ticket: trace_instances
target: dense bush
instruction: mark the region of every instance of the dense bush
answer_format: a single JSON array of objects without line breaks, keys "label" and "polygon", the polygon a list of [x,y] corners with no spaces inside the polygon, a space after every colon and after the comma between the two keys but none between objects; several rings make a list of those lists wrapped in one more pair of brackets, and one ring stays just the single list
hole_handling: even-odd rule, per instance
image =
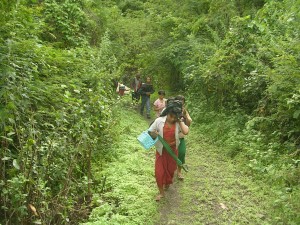
[{"label": "dense bush", "polygon": [[[7,2],[1,12],[5,20],[1,20],[1,62],[0,66],[1,76],[0,128],[1,136],[0,166],[1,170],[0,183],[1,222],[8,224],[61,224],[69,222],[76,223],[88,214],[88,207],[92,194],[92,181],[91,166],[92,156],[96,153],[104,159],[109,157],[107,150],[113,136],[108,128],[113,119],[111,115],[112,91],[109,77],[114,67],[113,55],[109,52],[110,44],[108,36],[104,34],[99,49],[93,49],[80,40],[87,36],[77,37],[77,28],[68,35],[62,34],[66,39],[58,46],[62,48],[69,48],[77,45],[72,42],[80,43],[85,48],[74,48],[67,50],[57,49],[39,39],[45,31],[49,17],[45,16],[45,21],[36,19],[43,16],[41,9],[44,5],[35,5],[27,8],[25,2],[18,5],[13,2]],[[77,4],[66,1],[68,9],[75,7],[73,12],[80,11]],[[63,17],[69,22],[64,25],[72,27],[73,18]],[[54,16],[46,8],[50,6],[47,0],[45,14]],[[57,3],[52,1],[56,7],[62,7]],[[59,22],[51,19],[52,23]],[[82,28],[81,24],[77,25]]]},{"label": "dense bush", "polygon": [[198,92],[202,94],[204,99],[215,109],[241,109],[255,120],[256,126],[264,135],[269,136],[275,132],[278,138],[278,142],[282,143],[289,142],[298,145],[300,132],[299,131],[299,103],[298,99],[299,91],[299,62],[297,53],[299,50],[299,44],[295,44],[299,38],[299,33],[295,31],[297,26],[299,26],[299,14],[295,14],[297,5],[294,1],[286,2],[271,2],[267,4],[259,11],[254,19],[249,16],[241,18],[238,17],[232,18],[230,27],[225,37],[222,41],[218,49],[203,66],[195,67],[194,71],[189,72],[195,74],[192,87],[192,92]]}]

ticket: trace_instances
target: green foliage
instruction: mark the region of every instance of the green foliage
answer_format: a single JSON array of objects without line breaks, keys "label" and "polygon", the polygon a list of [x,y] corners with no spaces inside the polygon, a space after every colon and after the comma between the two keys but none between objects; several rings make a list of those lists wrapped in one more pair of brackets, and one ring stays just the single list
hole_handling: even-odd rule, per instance
[{"label": "green foliage", "polygon": [[[298,206],[290,197],[298,198],[299,170],[300,119],[299,34],[299,1],[291,0],[279,1],[247,0],[231,1],[185,0],[181,1],[167,0],[163,2],[156,0],[147,1],[141,0],[43,0],[2,0],[0,4],[0,138],[0,169],[0,201],[1,205],[0,216],[6,224],[23,223],[75,223],[86,216],[92,193],[92,173],[91,168],[92,156],[99,157],[102,164],[110,161],[114,153],[110,145],[118,136],[111,127],[115,123],[112,114],[112,95],[111,78],[122,81],[128,86],[132,76],[138,71],[142,73],[142,77],[151,76],[156,89],[180,90],[189,95],[195,120],[201,122],[203,130],[211,136],[213,140],[226,145],[230,156],[243,159],[251,172],[283,188],[292,188],[291,194],[284,192],[276,204],[278,211],[288,204],[281,217],[287,222]],[[112,213],[115,221],[128,223],[127,213],[135,214],[125,200],[124,208],[111,199],[120,199],[120,195],[131,196],[131,189],[141,188],[131,183],[128,187],[124,182],[114,195],[107,190],[107,199],[101,197],[104,206],[94,215],[108,222]],[[106,177],[114,177],[114,170],[105,170]],[[30,208],[29,203],[37,209],[38,217]]]},{"label": "green foliage", "polygon": [[119,7],[123,13],[127,13],[127,12],[129,13],[134,11],[138,11],[143,9],[143,2],[138,0],[126,0],[124,1],[120,1],[118,4]]},{"label": "green foliage", "polygon": [[[10,42],[7,63],[2,64],[4,79],[3,87],[1,91],[1,127],[2,145],[1,158],[5,159],[5,163],[1,163],[2,171],[1,178],[4,182],[1,196],[4,204],[4,218],[10,218],[13,214],[17,220],[25,216],[30,218],[26,206],[30,203],[39,209],[40,219],[44,222],[67,220],[76,202],[91,195],[87,182],[91,182],[90,170],[89,166],[92,152],[102,151],[103,155],[107,154],[102,149],[108,146],[104,141],[110,138],[107,129],[111,120],[109,89],[105,85],[106,77],[99,77],[95,68],[90,68],[89,61],[83,60],[81,65],[74,54],[84,54],[84,50],[77,50],[67,53],[44,47],[39,47],[30,42],[20,43]],[[19,172],[24,175],[25,185],[19,176]],[[75,66],[75,71],[70,70],[69,66]],[[31,50],[26,50],[28,45],[32,45]],[[11,223],[22,222],[12,220]],[[26,193],[25,200],[21,197]],[[64,202],[67,196],[69,201]],[[10,190],[7,194],[4,190]]]},{"label": "green foliage", "polygon": [[[111,44],[107,35],[103,37],[100,49],[84,48],[61,50],[50,46],[38,39],[40,34],[39,28],[44,26],[42,22],[37,22],[35,16],[40,17],[41,11],[35,4],[32,8],[20,3],[10,7],[18,9],[21,13],[17,14],[7,9],[6,14],[6,21],[1,28],[1,61],[0,67],[1,75],[0,127],[1,144],[0,159],[1,175],[0,208],[1,221],[7,224],[42,223],[53,223],[60,224],[69,222],[76,223],[86,216],[92,193],[92,182],[91,165],[92,157],[95,153],[101,154],[104,160],[110,157],[107,149],[112,141],[113,135],[109,129],[109,124],[113,122],[111,114],[112,92],[109,74],[115,71],[115,60],[109,49]],[[73,38],[64,40],[63,47],[71,47]],[[80,16],[78,5],[74,9],[75,15]],[[15,34],[9,31],[16,27]],[[75,27],[71,33],[79,30]],[[79,215],[77,210],[82,211]]]},{"label": "green foliage", "polygon": [[[118,107],[114,113],[115,116],[121,119],[119,124],[116,124],[116,130],[119,134],[119,138],[109,150],[117,152],[116,158],[110,164],[104,163],[101,170],[97,161],[94,166],[95,181],[99,183],[96,192],[100,194],[95,195],[93,201],[96,207],[93,210],[89,218],[89,222],[83,224],[144,224],[142,223],[151,224],[157,212],[157,208],[156,203],[153,199],[155,195],[156,189],[155,179],[153,177],[154,153],[152,148],[148,153],[143,148],[137,141],[136,138],[140,133],[148,127],[147,122],[142,119],[138,114],[127,106],[123,105],[122,107]],[[121,100],[125,103],[128,101],[126,98]],[[136,129],[131,129],[133,125]],[[134,124],[139,124],[139,126],[135,126]]]},{"label": "green foliage", "polygon": [[69,47],[84,46],[87,44],[89,34],[87,28],[88,26],[87,21],[87,17],[81,7],[80,1],[67,1],[46,0],[44,9],[45,23],[45,29],[43,32],[43,40],[51,42],[55,42],[59,46],[69,48]]},{"label": "green foliage", "polygon": [[[299,90],[299,62],[297,53],[299,49],[299,33],[296,28],[299,24],[299,5],[294,1],[286,1],[282,2],[270,1],[264,5],[260,1],[251,6],[260,8],[256,14],[242,17],[231,16],[229,26],[225,27],[225,35],[217,34],[217,38],[209,39],[218,45],[218,49],[212,46],[214,53],[200,55],[201,61],[186,71],[187,84],[191,86],[191,96],[198,102],[206,101],[206,107],[231,114],[236,110],[240,110],[250,116],[249,123],[256,123],[251,129],[261,133],[266,139],[271,138],[281,146],[293,146],[289,151],[296,151],[296,147],[299,143],[299,104],[298,100]],[[202,23],[198,20],[193,26],[193,31],[196,36],[192,38],[196,41],[198,36],[202,36],[206,33],[199,33],[196,27]],[[213,10],[223,9],[220,5],[210,9]],[[203,46],[198,44],[199,48],[205,50]],[[277,148],[278,153],[285,153]]]},{"label": "green foliage", "polygon": [[294,144],[289,142],[281,143],[278,139],[280,138],[280,134],[276,132],[270,134],[266,131],[273,123],[271,119],[266,117],[257,117],[251,118],[243,112],[239,110],[233,111],[230,115],[210,110],[206,103],[202,102],[200,105],[194,103],[190,104],[193,122],[199,124],[198,131],[214,143],[221,147],[222,151],[220,154],[225,154],[235,159],[240,164],[243,171],[247,174],[270,185],[274,194],[270,203],[274,209],[273,213],[278,223],[289,224],[297,224],[300,218],[296,212],[299,210],[299,161],[298,153],[294,149]]}]

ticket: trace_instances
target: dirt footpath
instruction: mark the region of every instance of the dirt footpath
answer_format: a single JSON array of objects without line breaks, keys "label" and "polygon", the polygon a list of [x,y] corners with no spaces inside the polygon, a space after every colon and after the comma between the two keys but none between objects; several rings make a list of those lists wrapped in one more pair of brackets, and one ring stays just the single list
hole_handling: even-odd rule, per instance
[{"label": "dirt footpath", "polygon": [[267,205],[266,200],[268,194],[268,190],[259,184],[254,182],[250,177],[243,176],[234,162],[222,154],[222,150],[204,141],[199,134],[195,133],[193,128],[187,139],[187,154],[186,161],[189,166],[189,173],[184,173],[185,177],[184,181],[180,181],[175,176],[174,183],[166,193],[166,197],[159,203],[159,207],[160,219],[155,224],[181,225],[184,224],[263,224],[273,224],[272,219],[268,218],[267,211],[270,210]]}]

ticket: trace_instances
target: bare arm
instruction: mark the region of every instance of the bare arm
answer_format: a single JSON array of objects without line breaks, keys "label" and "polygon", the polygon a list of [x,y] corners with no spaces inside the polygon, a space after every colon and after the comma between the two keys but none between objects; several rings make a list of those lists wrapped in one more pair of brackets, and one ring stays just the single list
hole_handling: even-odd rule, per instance
[{"label": "bare arm", "polygon": [[148,130],[148,134],[154,139],[158,136],[157,124],[157,120],[155,120],[152,124]]},{"label": "bare arm", "polygon": [[181,132],[185,135],[187,135],[189,132],[189,128],[184,122],[180,120],[179,123],[180,129],[181,127]]},{"label": "bare arm", "polygon": [[187,110],[183,110],[186,112],[184,112],[184,116],[186,120],[185,121],[186,125],[189,126],[191,125],[192,120]]},{"label": "bare arm", "polygon": [[158,132],[156,131],[148,131],[148,134],[154,139],[156,139],[157,135],[158,137]]}]

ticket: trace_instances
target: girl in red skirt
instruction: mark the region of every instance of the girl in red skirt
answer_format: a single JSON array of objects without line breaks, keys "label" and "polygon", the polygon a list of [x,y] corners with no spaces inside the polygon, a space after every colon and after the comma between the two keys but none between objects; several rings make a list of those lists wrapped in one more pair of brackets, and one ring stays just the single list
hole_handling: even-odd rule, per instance
[{"label": "girl in red skirt", "polygon": [[[161,116],[156,119],[150,127],[149,130],[150,135],[155,139],[158,134],[163,137],[170,146],[175,154],[178,156],[178,147],[180,143],[179,137],[179,133],[188,134],[189,129],[187,125],[180,119],[182,111],[182,102],[174,100],[176,101],[171,101],[161,115]],[[156,198],[157,201],[164,197],[164,189],[167,189],[172,182],[174,174],[177,168],[176,162],[169,154],[164,148],[161,142],[157,141],[155,145],[156,147],[155,173],[156,180],[159,191],[159,193]]]}]

